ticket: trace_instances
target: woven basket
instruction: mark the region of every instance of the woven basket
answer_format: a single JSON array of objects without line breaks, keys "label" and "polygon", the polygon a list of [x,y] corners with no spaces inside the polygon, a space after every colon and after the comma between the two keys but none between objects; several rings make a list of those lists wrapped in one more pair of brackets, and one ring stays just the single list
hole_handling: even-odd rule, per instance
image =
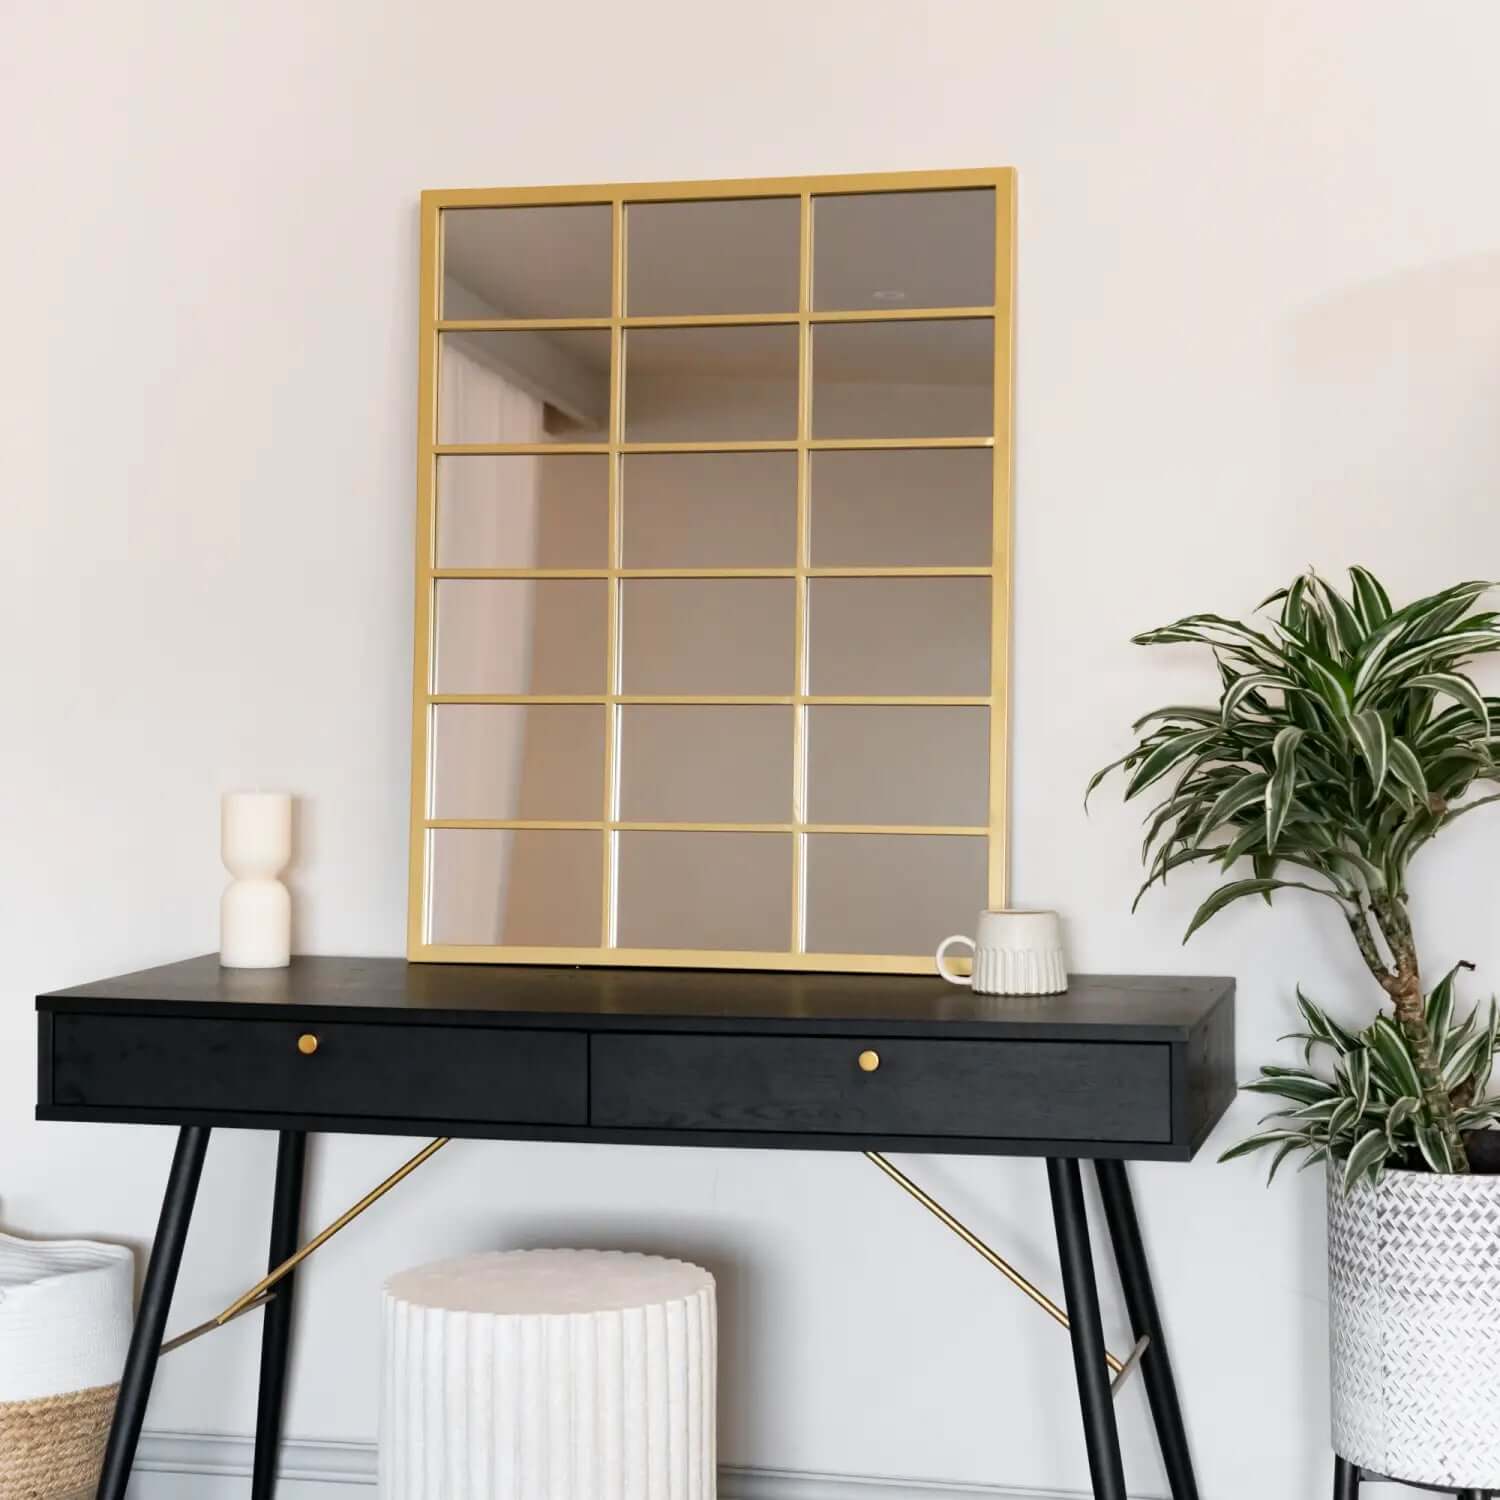
[{"label": "woven basket", "polygon": [[1393,1478],[1462,1489],[1500,1489],[1500,1425],[1495,1404],[1500,1385],[1500,1176],[1455,1176],[1389,1171],[1376,1188],[1363,1183],[1346,1195],[1330,1179],[1328,1228],[1333,1446],[1341,1457]]},{"label": "woven basket", "polygon": [[72,1500],[93,1494],[99,1478],[104,1449],[119,1388],[114,1384],[81,1391],[24,1401],[0,1403],[0,1500]]}]

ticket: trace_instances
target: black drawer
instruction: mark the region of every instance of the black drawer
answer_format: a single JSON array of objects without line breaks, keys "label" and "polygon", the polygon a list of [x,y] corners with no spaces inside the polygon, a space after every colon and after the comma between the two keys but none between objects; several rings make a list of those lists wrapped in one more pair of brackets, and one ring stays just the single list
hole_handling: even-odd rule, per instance
[{"label": "black drawer", "polygon": [[[52,1074],[54,1105],[309,1115],[430,1118],[495,1123],[583,1125],[587,1117],[587,1041],[576,1032],[411,1025],[323,1024],[270,1020],[230,1020],[59,1014],[54,1020]],[[298,1046],[302,1037],[316,1037],[316,1049],[306,1054]]]},{"label": "black drawer", "polygon": [[[643,1034],[594,1034],[591,1045],[590,1123],[599,1128],[835,1133],[906,1136],[1161,1142],[1171,1139],[1169,1047],[1153,1043],[992,1042]],[[867,1050],[879,1055],[874,1071],[861,1070],[859,1058]]]}]

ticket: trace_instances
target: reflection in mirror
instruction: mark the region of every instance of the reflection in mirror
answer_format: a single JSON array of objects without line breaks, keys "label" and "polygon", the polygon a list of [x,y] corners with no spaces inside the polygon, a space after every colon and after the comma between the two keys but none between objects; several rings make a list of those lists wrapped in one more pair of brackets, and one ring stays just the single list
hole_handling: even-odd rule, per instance
[{"label": "reflection in mirror", "polygon": [[893,567],[988,566],[992,556],[993,454],[989,448],[816,451],[810,457],[810,557],[814,567]]},{"label": "reflection in mirror", "polygon": [[438,442],[445,444],[537,444],[605,441],[609,432],[610,334],[603,330],[554,330],[531,332],[452,332],[439,334]]},{"label": "reflection in mirror", "polygon": [[622,615],[620,641],[623,692],[633,695],[696,695],[775,696],[792,694],[794,685],[795,586],[792,579],[631,579],[621,582]]},{"label": "reflection in mirror", "polygon": [[821,824],[879,824],[984,827],[988,821],[989,710],[982,707],[886,707],[826,705],[808,709],[808,821]]},{"label": "reflection in mirror", "polygon": [[670,948],[760,951],[786,951],[790,938],[792,846],[790,834],[689,832],[679,833],[626,831],[619,832],[617,944],[624,948]]},{"label": "reflection in mirror", "polygon": [[795,325],[629,329],[625,336],[625,438],[627,442],[742,441],[789,439],[796,437],[798,393],[798,334]]},{"label": "reflection in mirror", "polygon": [[430,872],[429,941],[438,945],[597,946],[600,941],[604,835],[594,830],[430,830]]},{"label": "reflection in mirror", "polygon": [[604,802],[605,709],[601,706],[441,704],[433,708],[432,817],[442,819],[588,821],[602,818]]},{"label": "reflection in mirror", "polygon": [[622,561],[627,568],[734,567],[738,568],[793,567],[796,553],[796,455],[791,452],[627,454],[622,461]]},{"label": "reflection in mirror", "polygon": [[888,578],[813,578],[809,585],[810,684],[812,693],[829,696],[987,696],[990,691],[990,579],[982,577]]},{"label": "reflection in mirror", "polygon": [[972,307],[989,306],[995,302],[996,207],[993,189],[821,196],[814,198],[814,307],[818,310]]},{"label": "reflection in mirror", "polygon": [[879,835],[812,835],[807,835],[807,949],[815,953],[931,955],[941,940],[987,906],[987,838],[976,836]]},{"label": "reflection in mirror", "polygon": [[443,260],[442,316],[449,320],[608,317],[611,309],[611,207],[606,205],[447,209],[442,214]]},{"label": "reflection in mirror", "polygon": [[799,300],[800,248],[800,202],[798,198],[639,203],[627,206],[627,314],[634,316],[796,312]]},{"label": "reflection in mirror", "polygon": [[626,705],[622,709],[620,792],[620,819],[632,822],[781,823],[791,821],[793,722],[790,706]]},{"label": "reflection in mirror", "polygon": [[818,439],[883,438],[986,437],[993,433],[994,325],[990,318],[821,324],[814,327],[812,342],[812,433]]},{"label": "reflection in mirror", "polygon": [[607,583],[603,580],[441,579],[436,582],[434,691],[439,694],[596,694],[604,692],[607,667]]},{"label": "reflection in mirror", "polygon": [[604,455],[447,455],[437,458],[437,567],[449,568],[604,568],[608,561],[608,458]]}]

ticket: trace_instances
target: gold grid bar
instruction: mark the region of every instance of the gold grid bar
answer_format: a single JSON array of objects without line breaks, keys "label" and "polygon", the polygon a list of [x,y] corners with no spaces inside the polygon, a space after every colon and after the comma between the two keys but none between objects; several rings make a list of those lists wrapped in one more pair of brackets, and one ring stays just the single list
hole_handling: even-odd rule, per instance
[{"label": "gold grid bar", "polygon": [[997,309],[991,305],[956,308],[898,308],[781,313],[625,316],[617,318],[522,318],[439,320],[438,332],[543,332],[609,329],[616,326],[632,329],[783,326],[805,323],[875,323],[909,321],[971,321],[994,318]]},{"label": "gold grid bar", "polygon": [[612,819],[598,820],[475,819],[427,819],[426,828],[443,830],[520,830],[575,831],[603,830],[637,832],[705,832],[848,835],[926,835],[956,837],[986,837],[989,832],[988,825],[899,825],[806,823],[801,821],[774,823],[643,821]]},{"label": "gold grid bar", "polygon": [[613,577],[991,577],[994,570],[988,563],[974,567],[900,567],[891,563],[885,567],[473,567],[438,567],[431,571],[433,577],[522,577],[527,580],[539,577],[584,577],[590,579]]},{"label": "gold grid bar", "polygon": [[992,535],[991,666],[989,821],[994,832],[989,844],[989,907],[1003,910],[1009,903],[1009,704],[1014,400],[1013,395],[1016,205],[1014,172],[1003,173],[995,188],[996,224],[994,414]]},{"label": "gold grid bar", "polygon": [[413,690],[407,953],[416,954],[427,941],[427,837],[424,825],[429,791],[433,601],[432,571],[436,555],[435,508],[437,413],[437,319],[440,314],[441,217],[436,206],[424,199],[421,214],[421,257],[419,307],[418,451]]},{"label": "gold grid bar", "polygon": [[[621,462],[618,449],[623,435],[624,371],[624,337],[621,326],[624,310],[624,282],[626,218],[621,200],[611,204],[611,300],[608,489],[606,689],[611,696],[618,693],[621,680],[620,658]],[[601,870],[602,894],[601,917],[601,947],[607,949],[614,943],[617,924],[617,840],[608,822],[618,814],[621,716],[617,701],[605,703],[605,762]]]},{"label": "gold grid bar", "polygon": [[[419,413],[418,553],[408,950],[410,957],[435,961],[577,962],[876,972],[933,972],[927,955],[818,954],[805,952],[805,842],[807,834],[919,834],[989,838],[989,904],[1003,904],[1006,891],[1007,734],[1015,195],[1012,169],[500,190],[446,190],[423,193]],[[991,721],[990,822],[988,826],[822,825],[806,823],[807,708],[820,705],[988,707]],[[825,577],[992,577],[992,684],[983,696],[819,695],[808,692],[808,580]],[[994,547],[989,562],[962,567],[814,568],[810,558],[810,453],[821,451],[963,449],[994,449]],[[993,306],[815,311],[813,305],[813,200],[821,194],[943,191],[966,188],[994,190],[997,209],[996,299]],[[995,411],[993,435],[938,438],[815,439],[811,436],[812,330],[817,324],[991,319],[995,326]],[[618,832],[668,830],[787,833],[793,844],[793,928],[787,953],[612,949]],[[554,828],[599,831],[605,839],[600,949],[465,947],[425,942],[427,837],[435,828]],[[637,704],[778,704],[794,708],[793,820],[785,824],[635,824],[618,819],[620,708]],[[620,592],[622,579],[635,578],[791,578],[795,584],[796,691],[786,695],[629,695],[621,692]],[[621,457],[631,453],[781,452],[797,455],[797,548],[794,567],[773,569],[626,569],[621,566]],[[438,704],[577,704],[605,706],[608,730],[602,818],[578,822],[428,819],[431,713]],[[598,579],[608,584],[607,690],[598,694],[438,694],[431,691],[434,588],[436,579]],[[799,295],[796,313],[632,317],[626,309],[628,203],[791,196],[800,200]],[[624,341],[629,328],[769,326],[795,326],[798,331],[798,424],[795,438],[781,440],[630,443],[624,441]],[[609,552],[603,569],[436,569],[435,494],[437,457],[511,455],[595,455],[608,457]],[[611,304],[608,318],[445,320],[441,305],[441,213],[448,208],[536,205],[598,203],[611,209]],[[440,333],[568,330],[608,331],[611,343],[609,427],[605,441],[586,443],[438,443],[438,337]]]},{"label": "gold grid bar", "polygon": [[[800,197],[799,231],[798,356],[796,479],[796,524],[794,584],[794,691],[798,700],[793,707],[792,814],[795,825],[803,825],[807,816],[807,738],[808,716],[805,698],[809,685],[808,622],[809,504],[810,462],[807,446],[811,433],[811,406],[812,198],[806,190]],[[791,953],[802,954],[806,945],[806,838],[804,829],[793,826],[791,844]]]},{"label": "gold grid bar", "polygon": [[721,198],[794,197],[806,190],[819,194],[867,194],[903,191],[939,191],[966,188],[992,189],[1015,172],[1010,168],[972,168],[960,169],[790,177],[567,185],[544,185],[516,188],[478,188],[430,189],[423,193],[423,201],[438,209],[519,205],[563,205],[610,204],[617,201],[663,202]]},{"label": "gold grid bar", "polygon": [[781,695],[647,695],[635,694],[548,695],[500,694],[433,694],[428,700],[433,704],[510,705],[574,705],[578,704],[768,706],[805,704],[813,706],[940,707],[990,707],[992,700],[987,696],[891,696]]},{"label": "gold grid bar", "polygon": [[803,447],[815,451],[941,449],[948,448],[993,448],[996,442],[992,436],[967,437],[823,439],[777,439],[710,442],[524,443],[434,444],[434,451],[438,456],[573,455],[601,455],[616,451],[623,453],[713,453],[797,451]]}]

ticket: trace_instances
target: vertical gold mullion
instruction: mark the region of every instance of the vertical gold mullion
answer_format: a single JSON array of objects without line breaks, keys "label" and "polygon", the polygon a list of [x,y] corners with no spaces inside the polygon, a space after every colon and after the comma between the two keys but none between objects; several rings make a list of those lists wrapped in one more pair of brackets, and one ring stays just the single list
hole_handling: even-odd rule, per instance
[{"label": "vertical gold mullion", "polygon": [[605,717],[605,765],[601,927],[601,947],[614,947],[617,929],[617,833],[608,825],[617,818],[620,732],[620,668],[621,462],[620,446],[623,435],[623,380],[624,336],[621,321],[624,315],[625,217],[623,202],[618,196],[612,203],[611,340],[608,446],[607,659]]},{"label": "vertical gold mullion", "polygon": [[799,274],[798,368],[795,593],[795,703],[793,707],[792,870],[792,953],[806,952],[806,849],[807,795],[808,635],[809,504],[811,408],[812,198],[809,190],[801,193]]},{"label": "vertical gold mullion", "polygon": [[435,514],[437,387],[437,325],[441,310],[439,303],[440,212],[435,200],[424,193],[421,211],[421,244],[419,308],[418,470],[413,687],[413,729],[411,771],[411,812],[409,829],[408,956],[415,956],[427,940],[429,836],[426,828],[430,779],[431,707],[429,703],[435,554]]},{"label": "vertical gold mullion", "polygon": [[1010,168],[1000,174],[996,186],[995,346],[992,551],[990,756],[988,878],[990,907],[1004,908],[1010,902],[1009,821],[1009,698],[1014,438],[1013,364],[1015,308],[1016,172]]}]

